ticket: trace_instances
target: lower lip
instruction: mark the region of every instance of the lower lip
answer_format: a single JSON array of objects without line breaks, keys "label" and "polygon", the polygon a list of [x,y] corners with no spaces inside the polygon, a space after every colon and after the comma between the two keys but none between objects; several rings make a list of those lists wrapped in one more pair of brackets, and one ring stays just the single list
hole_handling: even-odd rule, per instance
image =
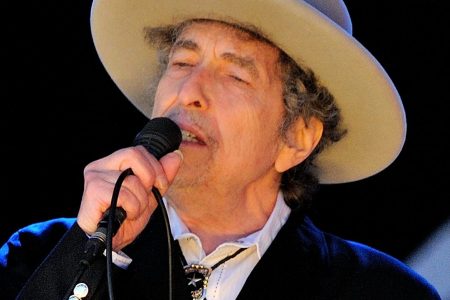
[{"label": "lower lip", "polygon": [[206,145],[206,144],[199,142],[183,141],[182,140],[181,146],[190,147],[205,147]]}]

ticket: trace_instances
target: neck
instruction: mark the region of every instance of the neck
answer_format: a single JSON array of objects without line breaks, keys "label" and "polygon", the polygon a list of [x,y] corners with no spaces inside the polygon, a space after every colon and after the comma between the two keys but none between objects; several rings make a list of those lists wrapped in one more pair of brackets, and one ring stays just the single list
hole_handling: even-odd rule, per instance
[{"label": "neck", "polygon": [[186,226],[200,238],[205,253],[208,254],[215,250],[220,244],[237,240],[259,230],[265,225],[273,210],[276,202],[278,190],[278,185],[274,188],[268,189],[248,189],[244,191],[232,193],[218,193],[217,191],[191,190],[188,192],[184,190],[179,196],[176,192],[168,192],[171,203]]}]

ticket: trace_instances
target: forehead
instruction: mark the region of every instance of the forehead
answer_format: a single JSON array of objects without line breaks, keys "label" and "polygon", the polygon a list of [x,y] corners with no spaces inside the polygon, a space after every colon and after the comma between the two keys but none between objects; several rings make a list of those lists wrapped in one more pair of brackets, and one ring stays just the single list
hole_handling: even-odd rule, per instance
[{"label": "forehead", "polygon": [[199,21],[195,21],[184,26],[173,45],[171,51],[173,53],[179,49],[187,49],[199,53],[212,49],[218,56],[227,61],[251,71],[252,76],[269,82],[280,79],[279,56],[280,50],[275,46],[264,38],[256,33],[250,32],[239,25],[224,23],[219,21],[205,20]]},{"label": "forehead", "polygon": [[278,57],[279,49],[258,33],[252,31],[240,25],[227,23],[220,21],[206,20],[188,22],[188,25],[183,26],[175,41],[175,45],[183,44],[183,46],[190,47],[190,41],[197,43],[203,40],[209,43],[215,41],[227,42],[238,48],[246,49],[250,51],[254,48],[259,50],[256,52],[270,53]]}]

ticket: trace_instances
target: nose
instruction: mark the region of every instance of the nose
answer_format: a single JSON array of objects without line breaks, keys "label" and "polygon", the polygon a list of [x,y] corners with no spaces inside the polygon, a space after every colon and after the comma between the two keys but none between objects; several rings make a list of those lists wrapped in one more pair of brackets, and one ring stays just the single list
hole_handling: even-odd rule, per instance
[{"label": "nose", "polygon": [[207,95],[212,78],[213,74],[208,68],[204,66],[199,65],[194,67],[192,71],[187,75],[179,86],[178,97],[179,102],[184,106],[188,108],[200,110],[206,110],[209,105],[208,95]]}]

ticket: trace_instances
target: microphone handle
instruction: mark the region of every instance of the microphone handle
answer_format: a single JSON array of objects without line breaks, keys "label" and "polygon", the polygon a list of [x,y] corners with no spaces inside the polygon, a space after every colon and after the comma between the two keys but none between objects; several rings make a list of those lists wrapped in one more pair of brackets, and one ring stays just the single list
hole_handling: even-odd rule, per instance
[{"label": "microphone handle", "polygon": [[[88,262],[91,262],[94,258],[103,253],[106,248],[106,244],[108,227],[109,219],[110,209],[108,209],[101,220],[98,224],[96,231],[91,235],[86,243],[84,251],[85,257],[88,258]],[[113,237],[126,217],[126,211],[121,207],[116,207],[112,225],[112,231],[111,233]]]}]

